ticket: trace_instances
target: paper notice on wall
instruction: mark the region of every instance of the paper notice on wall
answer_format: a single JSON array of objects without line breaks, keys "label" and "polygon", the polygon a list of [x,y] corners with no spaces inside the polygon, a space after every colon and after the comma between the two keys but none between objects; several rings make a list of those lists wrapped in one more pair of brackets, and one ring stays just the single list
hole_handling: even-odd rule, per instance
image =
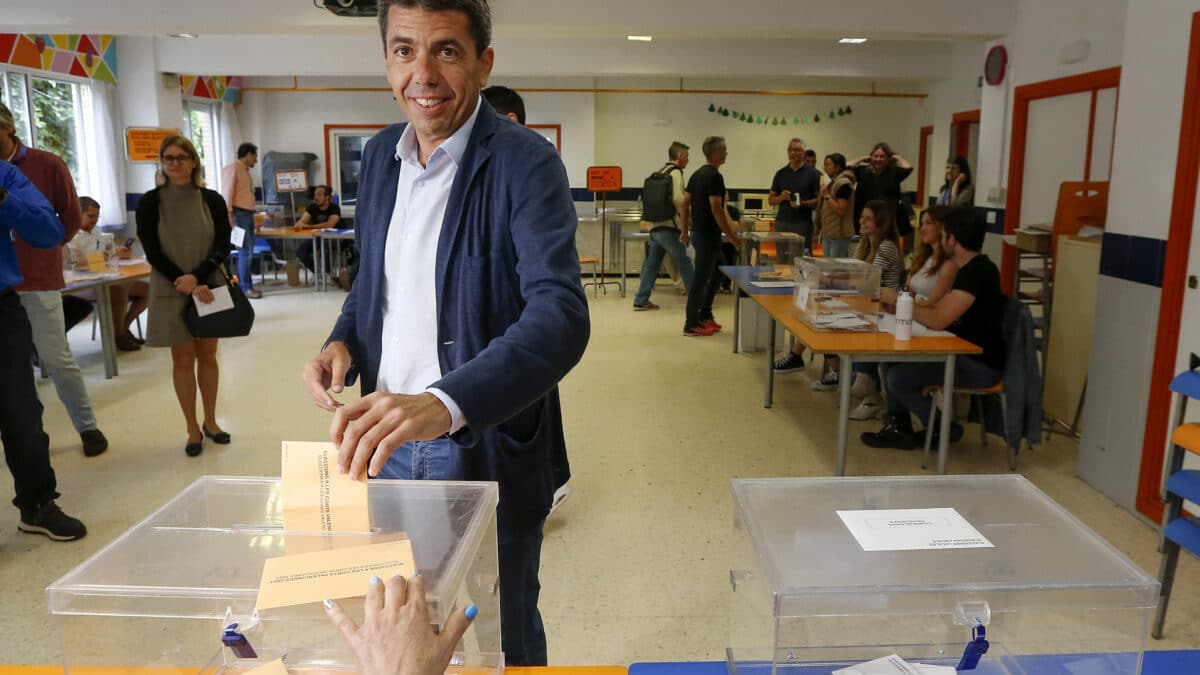
[{"label": "paper notice on wall", "polygon": [[284,441],[282,445],[281,472],[282,505],[284,530],[290,532],[370,532],[367,480],[354,480],[336,469],[337,449],[332,443]]},{"label": "paper notice on wall", "polygon": [[837,511],[838,515],[864,551],[886,551],[985,548],[993,548],[993,544],[989,541],[953,508]]},{"label": "paper notice on wall", "polygon": [[370,578],[377,577],[386,580],[396,575],[411,576],[416,570],[410,540],[336,549],[279,557],[265,560],[256,607],[260,610],[318,602],[327,599],[340,599],[365,595]]}]

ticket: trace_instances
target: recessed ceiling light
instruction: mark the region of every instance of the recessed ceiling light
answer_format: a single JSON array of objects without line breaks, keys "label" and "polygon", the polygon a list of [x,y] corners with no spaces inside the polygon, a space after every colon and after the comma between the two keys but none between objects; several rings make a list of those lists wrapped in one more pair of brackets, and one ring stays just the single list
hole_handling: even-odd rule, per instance
[{"label": "recessed ceiling light", "polygon": [[173,34],[169,34],[169,37],[178,38],[195,38],[199,37],[198,34],[190,33],[177,33]]},{"label": "recessed ceiling light", "polygon": [[652,41],[653,37],[649,35],[628,35],[627,39],[631,41],[639,41],[648,42]]},{"label": "recessed ceiling light", "polygon": [[846,37],[840,39],[839,42],[841,44],[861,44],[866,42],[867,38]]}]

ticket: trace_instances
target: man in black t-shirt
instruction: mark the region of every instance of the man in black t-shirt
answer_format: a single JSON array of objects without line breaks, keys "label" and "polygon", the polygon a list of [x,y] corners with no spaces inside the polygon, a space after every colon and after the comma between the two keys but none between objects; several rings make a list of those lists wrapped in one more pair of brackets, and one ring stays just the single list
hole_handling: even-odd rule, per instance
[{"label": "man in black t-shirt", "polygon": [[[319,185],[314,188],[314,198],[296,223],[296,228],[338,228],[341,218],[340,207],[332,202],[332,194],[329,186]],[[304,266],[315,273],[323,273],[329,270],[329,261],[325,262],[326,270],[319,272],[315,269],[313,251],[313,242],[310,238],[300,243],[297,249],[297,257]]]},{"label": "man in black t-shirt", "polygon": [[788,164],[777,171],[773,179],[768,199],[769,205],[778,206],[775,227],[776,231],[797,233],[804,237],[804,248],[811,248],[813,237],[813,208],[819,203],[820,175],[814,167],[807,164],[805,160],[806,147],[802,139],[793,137],[788,146]]},{"label": "man in black t-shirt", "polygon": [[726,192],[724,180],[718,169],[726,160],[728,154],[724,138],[714,136],[705,139],[702,148],[706,163],[690,177],[686,188],[681,221],[681,241],[686,245],[690,239],[695,251],[695,274],[688,290],[687,311],[683,332],[685,336],[711,336],[721,329],[712,312],[712,303],[720,282],[719,271],[722,231],[727,235],[731,243],[740,247],[741,242],[725,208]]},{"label": "man in black t-shirt", "polygon": [[[944,252],[952,256],[959,268],[951,291],[934,305],[914,307],[914,320],[936,330],[947,330],[983,349],[983,354],[958,357],[956,363],[954,382],[957,387],[978,388],[991,386],[1003,377],[1007,353],[1003,325],[1008,300],[1001,292],[999,270],[988,257],[980,253],[986,229],[983,219],[973,208],[960,207],[951,210],[946,217],[941,245]],[[934,424],[930,419],[931,401],[921,393],[924,386],[942,384],[944,366],[939,363],[897,363],[889,366],[886,377],[887,411],[883,428],[877,433],[862,433],[862,443],[872,447],[886,447],[909,450],[919,445],[920,436],[914,433],[910,415],[916,415],[923,423]],[[954,441],[963,434],[961,426],[953,424],[949,440]]]}]

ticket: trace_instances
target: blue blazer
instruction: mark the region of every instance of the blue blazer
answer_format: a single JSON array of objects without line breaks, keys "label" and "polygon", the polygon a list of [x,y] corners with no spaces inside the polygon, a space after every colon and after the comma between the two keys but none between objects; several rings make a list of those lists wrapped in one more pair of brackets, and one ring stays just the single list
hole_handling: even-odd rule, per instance
[{"label": "blue blazer", "polygon": [[[450,439],[467,449],[468,479],[500,482],[499,523],[530,522],[546,517],[555,488],[569,477],[557,384],[581,358],[589,338],[590,322],[575,242],[577,219],[564,167],[554,147],[534,132],[501,117],[484,100],[450,193],[438,244],[434,279],[438,313],[438,352],[442,378],[429,386],[441,389],[459,405],[468,424]],[[360,254],[360,270],[329,339],[345,342],[355,364],[346,384],[360,376],[363,396],[376,389],[382,346],[385,244],[395,201],[401,162],[394,155],[405,124],[393,124],[364,145],[354,234]]]}]

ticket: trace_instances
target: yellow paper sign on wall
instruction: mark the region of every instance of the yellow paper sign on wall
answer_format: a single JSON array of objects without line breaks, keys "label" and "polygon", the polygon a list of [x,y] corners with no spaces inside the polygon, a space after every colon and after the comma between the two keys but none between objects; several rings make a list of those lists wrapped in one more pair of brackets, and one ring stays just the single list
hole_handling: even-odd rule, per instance
[{"label": "yellow paper sign on wall", "polygon": [[88,271],[101,273],[107,271],[107,264],[104,252],[93,252],[86,255],[86,260]]}]

